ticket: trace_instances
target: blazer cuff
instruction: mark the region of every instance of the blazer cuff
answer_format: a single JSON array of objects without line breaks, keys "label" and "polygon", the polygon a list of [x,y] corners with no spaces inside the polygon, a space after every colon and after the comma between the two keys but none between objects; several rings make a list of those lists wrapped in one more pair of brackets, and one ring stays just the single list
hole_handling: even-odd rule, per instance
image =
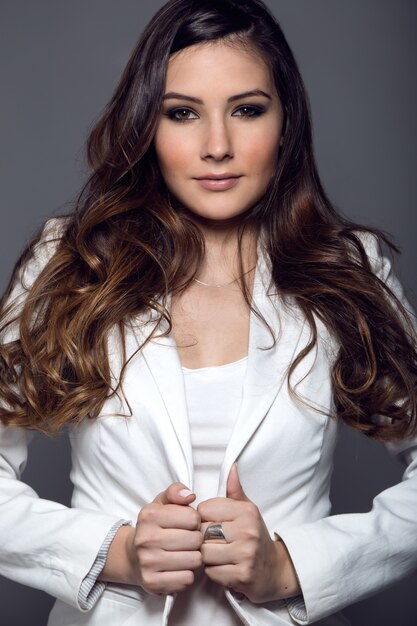
[{"label": "blazer cuff", "polygon": [[[288,598],[286,601],[288,611],[290,615],[294,622],[298,624],[304,625],[308,623],[308,619],[306,606],[304,600],[302,593],[294,597]],[[283,541],[279,534],[276,532],[274,532],[274,536],[276,541]],[[301,587],[300,581],[296,570],[294,564],[293,564],[295,575],[300,587]]]},{"label": "blazer cuff", "polygon": [[303,626],[308,624],[308,620],[306,606],[302,595],[287,599],[287,608],[290,615],[293,621]]},{"label": "blazer cuff", "polygon": [[83,580],[80,587],[78,595],[78,602],[81,609],[85,611],[92,609],[106,587],[106,583],[97,579],[103,569],[106,562],[108,552],[111,544],[119,528],[124,525],[132,525],[132,521],[122,520],[118,520],[112,527],[105,538],[100,548],[96,558],[90,570],[87,575]]}]

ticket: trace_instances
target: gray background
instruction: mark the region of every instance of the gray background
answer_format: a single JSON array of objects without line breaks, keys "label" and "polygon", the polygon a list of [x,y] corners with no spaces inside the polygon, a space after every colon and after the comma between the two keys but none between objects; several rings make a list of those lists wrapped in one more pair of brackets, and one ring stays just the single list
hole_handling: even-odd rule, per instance
[{"label": "gray background", "polygon": [[[311,100],[318,163],[323,182],[334,203],[349,216],[364,223],[376,225],[392,233],[404,251],[398,270],[405,285],[415,291],[416,177],[416,33],[417,3],[413,0],[270,0],[268,4],[280,21],[299,62]],[[146,22],[163,3],[134,0],[38,0],[34,3],[20,0],[0,0],[0,78],[2,87],[0,120],[1,232],[0,287],[4,288],[14,262],[25,241],[47,216],[67,209],[85,177],[83,145],[88,130],[110,96],[133,45]],[[346,430],[337,450],[333,489],[334,512],[368,511],[374,494],[398,480],[403,469],[380,446]],[[417,622],[416,574],[391,589],[345,610],[354,626],[415,626]],[[31,456],[24,477],[42,496],[67,503],[70,497],[68,445],[64,437],[53,441],[37,436],[31,448]],[[44,626],[53,600],[45,594],[0,578],[0,626]]]}]

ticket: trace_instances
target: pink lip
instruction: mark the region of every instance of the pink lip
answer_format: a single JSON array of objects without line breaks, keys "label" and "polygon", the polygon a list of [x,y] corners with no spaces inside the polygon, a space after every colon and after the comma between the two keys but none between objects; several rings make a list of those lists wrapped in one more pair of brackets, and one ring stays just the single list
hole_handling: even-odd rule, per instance
[{"label": "pink lip", "polygon": [[232,178],[236,178],[240,177],[240,176],[231,172],[227,172],[219,173],[207,173],[203,175],[196,177],[198,179],[216,179],[216,180]]},{"label": "pink lip", "polygon": [[214,179],[212,178],[201,178],[197,179],[198,182],[203,188],[214,191],[220,191],[227,190],[235,186],[238,182],[240,177],[231,177],[229,178]]}]

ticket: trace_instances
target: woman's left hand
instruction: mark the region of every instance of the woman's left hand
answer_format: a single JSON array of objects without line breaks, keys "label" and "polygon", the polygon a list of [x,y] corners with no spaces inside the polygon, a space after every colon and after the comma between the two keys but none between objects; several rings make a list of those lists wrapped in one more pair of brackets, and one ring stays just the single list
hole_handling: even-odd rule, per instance
[{"label": "woman's left hand", "polygon": [[227,542],[214,540],[205,541],[200,547],[207,576],[216,583],[242,593],[253,603],[261,603],[293,596],[301,592],[292,562],[283,542],[272,540],[257,506],[246,496],[240,483],[236,464],[234,464],[229,474],[227,485],[227,497],[220,497],[207,500],[199,504],[198,509],[202,519],[201,530],[203,534],[210,523],[221,523]]}]

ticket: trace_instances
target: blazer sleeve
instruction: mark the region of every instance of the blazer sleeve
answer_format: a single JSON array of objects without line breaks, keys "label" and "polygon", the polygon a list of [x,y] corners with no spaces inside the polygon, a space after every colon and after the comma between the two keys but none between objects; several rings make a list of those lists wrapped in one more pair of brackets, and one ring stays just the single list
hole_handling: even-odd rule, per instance
[{"label": "blazer sleeve", "polygon": [[[289,603],[290,614],[295,622],[301,624],[310,624],[371,595],[380,591],[417,570],[417,436],[409,439],[385,444],[389,451],[403,462],[406,468],[400,483],[382,492],[375,497],[371,511],[366,513],[334,515],[312,523],[304,524],[293,528],[275,529],[285,543],[293,561],[301,586],[305,608],[305,613],[301,603]],[[405,298],[400,284],[393,274],[389,260],[382,255],[376,239],[372,236],[366,236],[363,241],[375,273],[386,283],[408,311],[411,321],[415,320],[415,315]]]},{"label": "blazer sleeve", "polygon": [[[35,491],[20,479],[26,464],[29,444],[33,434],[25,429],[0,425],[0,574],[20,583],[40,589],[81,610],[86,610],[79,604],[79,593],[82,582],[89,572],[108,533],[120,518],[91,510],[72,509],[55,502],[39,498]],[[47,224],[31,260],[21,272],[10,297],[18,309],[31,285],[55,250],[57,238],[58,220],[51,220]],[[12,340],[14,331],[12,325],[6,333],[5,342]]]},{"label": "blazer sleeve", "polygon": [[[386,444],[390,453],[398,457],[406,466],[401,482],[376,496],[370,512],[357,514],[340,514],[292,527],[275,528],[275,535],[284,541],[291,557],[300,583],[302,595],[288,600],[286,604],[293,623],[305,625],[314,623],[341,610],[345,607],[378,592],[415,571],[417,567],[417,437]],[[281,626],[283,602],[272,602],[261,605],[254,605],[248,600],[227,591],[229,601],[248,623],[263,626]],[[389,260],[382,256],[377,240],[371,235],[361,237],[375,273],[386,283],[408,311],[412,321],[416,317],[405,299],[401,286],[393,274]]]}]

